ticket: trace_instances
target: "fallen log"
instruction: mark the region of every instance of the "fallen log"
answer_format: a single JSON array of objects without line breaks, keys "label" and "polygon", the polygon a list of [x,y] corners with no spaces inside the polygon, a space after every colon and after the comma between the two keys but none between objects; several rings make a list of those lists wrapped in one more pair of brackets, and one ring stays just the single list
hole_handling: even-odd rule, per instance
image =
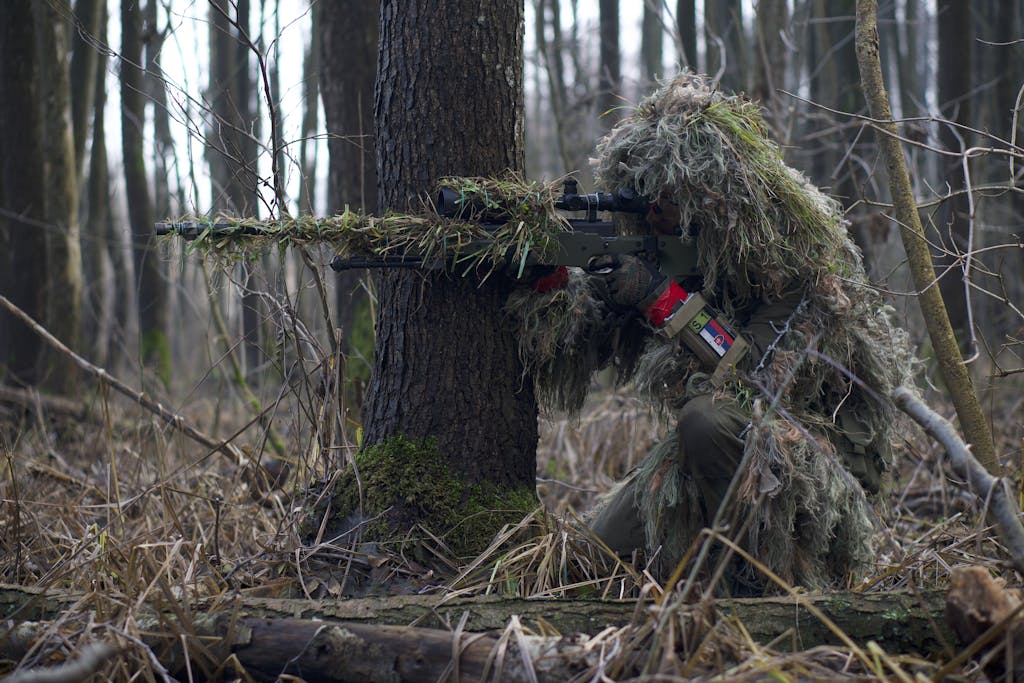
[{"label": "fallen log", "polygon": [[[231,613],[241,618],[271,620],[289,619],[316,620],[327,623],[410,626],[452,630],[461,620],[466,631],[502,631],[514,617],[538,632],[569,634],[599,632],[609,626],[617,627],[644,620],[654,606],[650,601],[616,600],[511,599],[493,596],[447,598],[435,595],[421,595],[355,599],[309,600],[225,596],[189,601],[184,611],[192,615]],[[840,640],[813,612],[823,613],[851,638],[862,642],[873,640],[889,652],[915,652],[927,657],[948,650],[953,636],[943,622],[944,593],[932,590],[918,593],[898,592],[859,593],[853,592],[712,601],[711,606],[721,618],[737,620],[757,643],[775,642],[775,647],[795,651],[824,644],[841,644]],[[110,603],[137,604],[137,597],[99,595],[92,599],[79,594],[0,584],[0,621],[49,621],[70,609],[91,609],[91,603],[110,613]],[[147,602],[149,612],[171,614],[174,608],[155,599]]]}]

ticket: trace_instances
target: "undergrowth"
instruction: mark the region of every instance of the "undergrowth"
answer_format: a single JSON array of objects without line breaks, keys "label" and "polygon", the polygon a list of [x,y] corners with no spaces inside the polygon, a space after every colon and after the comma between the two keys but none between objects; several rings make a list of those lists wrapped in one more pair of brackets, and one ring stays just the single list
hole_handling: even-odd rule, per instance
[{"label": "undergrowth", "polygon": [[[625,392],[597,390],[578,422],[545,419],[538,459],[538,490],[544,506],[505,526],[480,555],[463,559],[441,536],[420,528],[406,539],[419,550],[333,536],[309,513],[337,471],[317,440],[292,436],[290,446],[299,456],[284,487],[272,488],[254,474],[255,461],[235,462],[197,446],[132,405],[95,394],[83,415],[71,417],[40,401],[34,405],[3,404],[0,582],[69,595],[69,605],[44,629],[59,636],[2,665],[6,669],[52,660],[93,640],[114,640],[124,648],[103,672],[110,680],[131,680],[143,669],[147,679],[161,679],[160,665],[142,641],[139,612],[154,605],[218,604],[233,596],[316,599],[372,594],[419,593],[435,596],[439,603],[458,597],[489,594],[534,599],[649,598],[664,606],[677,604],[689,573],[680,572],[678,585],[660,585],[640,564],[609,557],[587,533],[580,518],[598,496],[638,462],[666,427]],[[868,593],[902,590],[924,591],[946,587],[951,567],[964,564],[981,565],[1013,579],[992,530],[979,522],[978,504],[947,478],[936,447],[910,439],[901,458],[902,468],[880,507],[879,555],[875,572],[849,588]],[[603,661],[604,670],[628,678],[644,668],[621,653],[656,646],[696,675],[744,678],[882,678],[933,674],[945,660],[924,660],[914,653],[875,653],[863,661],[842,645],[792,653],[758,645],[743,635],[742,624],[702,622],[691,612],[669,626],[657,611],[638,610],[635,623],[600,634],[601,640],[614,637],[621,655]],[[28,603],[5,614],[4,630],[33,618],[40,606]],[[212,419],[214,403],[194,401],[187,417],[199,423]],[[279,420],[299,422],[303,410],[283,399]],[[1008,419],[1003,452],[1017,453],[1016,428]],[[953,674],[968,679],[981,675],[967,662]],[[689,587],[688,604],[705,595],[699,582]],[[237,414],[221,426],[249,421]]]}]

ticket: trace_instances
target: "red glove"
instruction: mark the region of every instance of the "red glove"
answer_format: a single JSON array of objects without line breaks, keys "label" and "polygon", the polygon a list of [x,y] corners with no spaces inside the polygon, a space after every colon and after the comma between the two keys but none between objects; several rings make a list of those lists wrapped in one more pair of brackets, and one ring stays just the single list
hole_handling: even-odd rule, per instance
[{"label": "red glove", "polygon": [[534,290],[538,293],[545,293],[563,288],[567,285],[569,278],[568,270],[566,266],[557,266],[534,278],[531,285]]}]

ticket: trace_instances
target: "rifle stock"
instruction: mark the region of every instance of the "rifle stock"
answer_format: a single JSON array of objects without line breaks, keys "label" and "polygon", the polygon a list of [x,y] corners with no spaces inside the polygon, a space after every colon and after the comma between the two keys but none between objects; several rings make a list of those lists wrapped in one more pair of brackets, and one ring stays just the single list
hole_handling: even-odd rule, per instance
[{"label": "rifle stock", "polygon": [[[695,247],[685,244],[679,237],[651,235],[631,236],[615,235],[612,222],[569,219],[568,224],[572,229],[556,234],[554,244],[547,254],[532,252],[528,255],[527,264],[578,267],[588,271],[595,257],[606,255],[621,256],[627,255],[642,256],[656,263],[664,274],[677,281],[697,275],[697,252]],[[441,259],[426,261],[417,253],[376,259],[335,257],[330,264],[333,270],[340,271],[358,268],[417,268],[433,270],[443,269],[447,262]],[[452,253],[447,261],[453,262],[460,257],[470,256],[476,251],[483,251],[490,244],[476,240],[465,246],[457,253]]]}]

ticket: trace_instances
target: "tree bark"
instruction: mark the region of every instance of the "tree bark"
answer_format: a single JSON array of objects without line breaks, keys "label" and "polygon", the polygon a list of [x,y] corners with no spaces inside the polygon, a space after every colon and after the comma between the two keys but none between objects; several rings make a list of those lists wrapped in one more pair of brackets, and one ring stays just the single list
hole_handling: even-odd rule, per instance
[{"label": "tree bark", "polygon": [[940,292],[933,285],[934,270],[915,201],[881,73],[877,24],[877,2],[873,0],[857,0],[857,52],[863,90],[868,102],[888,172],[896,219],[902,227],[900,233],[909,261],[909,265],[926,325],[936,356],[940,371],[955,407],[964,435],[975,456],[990,473],[996,474],[1000,469],[991,432],[961,354]]},{"label": "tree bark", "polygon": [[83,179],[86,143],[89,130],[89,123],[93,114],[93,106],[95,93],[93,86],[101,57],[101,52],[92,41],[100,39],[106,17],[106,0],[76,0],[74,7],[74,16],[81,26],[72,31],[71,88],[72,124],[74,144],[74,156],[77,166],[77,178],[80,186]]},{"label": "tree bark", "polygon": [[681,55],[685,61],[685,65],[692,71],[698,71],[696,15],[696,0],[678,0],[676,7],[676,16],[679,38]]},{"label": "tree bark", "polygon": [[662,22],[663,3],[659,0],[654,2],[644,2],[642,30],[642,43],[641,48],[644,80],[651,86],[664,75],[663,54],[663,40],[664,30]]},{"label": "tree bark", "polygon": [[[4,95],[0,99],[0,203],[4,210],[0,215],[0,291],[38,320],[45,320],[46,302],[41,278],[46,271],[46,205],[42,118],[34,113],[39,101],[40,76],[32,1],[16,0],[0,3],[0,87]],[[30,329],[6,314],[0,314],[0,355],[5,380],[32,385],[39,380],[41,348]]]},{"label": "tree bark", "polygon": [[[89,85],[93,92],[93,110],[89,113],[93,120],[86,187],[86,209],[83,219],[83,267],[85,281],[89,284],[84,300],[86,316],[83,339],[92,340],[90,357],[101,367],[111,367],[113,361],[110,342],[115,324],[126,326],[129,307],[127,297],[131,287],[126,263],[119,257],[120,251],[110,211],[110,184],[105,127],[106,95],[106,69],[107,59],[105,54],[99,57]],[[100,13],[103,19],[98,37],[105,39],[106,2],[103,1]]]},{"label": "tree bark", "polygon": [[[534,489],[537,410],[530,379],[524,376],[511,326],[501,309],[513,284],[499,273],[484,282],[473,276],[386,272],[380,278],[375,367],[364,407],[365,444],[373,446],[400,434],[416,442],[432,438],[455,480]],[[522,54],[523,4],[481,3],[465,0],[439,2],[385,0],[381,7],[381,30],[376,93],[376,149],[382,206],[399,210],[413,208],[441,177],[452,175],[498,175],[523,169]],[[417,518],[417,508],[400,498],[394,504]]]},{"label": "tree bark", "polygon": [[142,8],[136,0],[121,0],[121,19],[122,39],[120,73],[121,77],[121,124],[122,150],[129,218],[133,237],[133,255],[135,275],[137,280],[141,358],[145,365],[154,370],[165,384],[170,381],[170,364],[168,335],[168,295],[153,230],[154,212],[146,171],[144,145],[145,101],[142,62]]},{"label": "tree bark", "polygon": [[300,214],[307,213],[315,216],[319,212],[316,182],[317,149],[318,145],[317,133],[319,120],[318,110],[320,101],[320,72],[322,63],[323,45],[321,29],[322,4],[314,3],[310,7],[311,40],[303,59],[302,114],[300,153],[300,164],[301,176],[299,181],[298,209]]},{"label": "tree bark", "polygon": [[[42,72],[39,113],[44,123],[44,140],[46,211],[48,228],[45,232],[47,247],[44,293],[47,303],[46,323],[49,330],[68,345],[78,348],[80,339],[81,303],[83,289],[78,216],[78,164],[75,158],[71,121],[71,89],[68,57],[71,52],[70,26],[65,18],[71,12],[69,0],[56,0],[48,3],[36,3],[36,29],[39,34],[39,50]],[[77,383],[76,370],[63,357],[50,355],[46,359],[45,385],[51,390],[68,395],[73,394]]]},{"label": "tree bark", "polygon": [[619,0],[599,0],[600,69],[598,83],[598,100],[600,121],[605,129],[610,129],[620,118],[617,111],[623,103],[621,88],[621,64],[620,39]]},{"label": "tree bark", "polygon": [[[320,3],[316,5],[318,29],[323,57],[320,63],[320,85],[328,134],[329,172],[327,191],[329,212],[341,212],[347,207],[372,213],[379,210],[376,159],[374,143],[374,86],[378,45],[380,0],[352,0],[345,3]],[[348,355],[357,349],[352,342],[358,316],[370,316],[369,303],[363,284],[365,275],[355,271],[346,271],[336,276],[336,326],[342,330],[341,350]],[[354,401],[346,401],[358,413],[359,405]],[[365,374],[361,371],[353,374],[365,380]],[[349,399],[363,392],[358,388]]]},{"label": "tree bark", "polygon": [[[940,112],[945,119],[953,124],[939,124],[939,140],[944,150],[957,154],[972,146],[971,133],[955,124],[968,125],[972,120],[972,75],[973,47],[972,4],[956,0],[939,0],[937,8],[938,40],[938,97]],[[939,285],[951,325],[963,349],[971,332],[968,325],[968,296],[964,261],[960,259],[968,247],[970,222],[968,198],[962,192],[947,200],[936,216],[933,240],[946,247],[935,256]],[[962,161],[959,156],[943,157],[940,163],[940,187],[947,187],[954,193],[965,188]]]},{"label": "tree bark", "polygon": [[704,24],[706,43],[705,72],[713,77],[720,77],[721,88],[731,92],[738,92],[744,88],[744,78],[747,73],[745,66],[746,59],[741,5],[740,0],[704,0]]},{"label": "tree bark", "polygon": [[[483,663],[501,639],[498,633],[520,624],[533,627],[543,622],[565,636],[509,638],[510,648],[521,646],[541,680],[566,680],[587,666],[587,637],[572,634],[596,634],[609,627],[627,627],[640,615],[639,628],[646,621],[645,606],[634,601],[562,600],[505,600],[492,596],[441,601],[438,596],[400,596],[341,601],[275,600],[251,598],[218,604],[220,611],[211,614],[205,602],[156,613],[142,608],[133,617],[140,631],[160,634],[146,641],[158,652],[166,652],[163,663],[174,672],[183,668],[182,651],[165,647],[184,638],[208,635],[204,649],[223,659],[233,653],[250,674],[263,681],[287,672],[309,680],[436,680],[452,663],[455,644],[461,653],[460,672],[479,679]],[[723,600],[688,608],[740,623],[756,643],[773,642],[775,648],[798,650],[842,642],[820,622],[814,612],[823,614],[856,643],[872,640],[889,652],[911,652],[930,657],[948,648],[952,635],[942,626],[943,594],[937,590],[919,593],[839,593],[793,597]],[[80,601],[82,596],[0,585],[0,608],[17,621],[16,633],[40,633],[33,623],[49,621]],[[7,647],[26,648],[32,638],[9,638]],[[504,680],[521,680],[525,670],[508,669]],[[193,622],[181,625],[173,614],[197,614]],[[460,635],[444,628],[458,623],[466,615]],[[206,666],[217,666],[218,661],[207,661]],[[0,652],[10,657],[15,651]]]},{"label": "tree bark", "polygon": [[[255,98],[250,67],[250,47],[247,34],[250,16],[250,0],[210,0],[210,93],[212,118],[207,135],[206,153],[211,172],[213,212],[227,212],[245,216],[258,215],[260,200],[258,186],[260,179],[257,166],[257,149],[254,136],[258,134],[258,118],[255,112]],[[259,296],[250,289],[257,284],[247,269],[239,268],[242,290],[241,305],[244,369],[249,374],[261,363]],[[240,377],[237,381],[245,382],[248,378]]]},{"label": "tree bark", "polygon": [[773,124],[777,130],[781,128],[779,124],[785,120],[784,114],[778,110],[776,92],[786,87],[788,49],[783,40],[783,34],[787,29],[789,22],[788,3],[784,0],[759,0],[756,6],[756,33],[754,43],[756,47],[752,90],[751,94],[767,110]]}]

